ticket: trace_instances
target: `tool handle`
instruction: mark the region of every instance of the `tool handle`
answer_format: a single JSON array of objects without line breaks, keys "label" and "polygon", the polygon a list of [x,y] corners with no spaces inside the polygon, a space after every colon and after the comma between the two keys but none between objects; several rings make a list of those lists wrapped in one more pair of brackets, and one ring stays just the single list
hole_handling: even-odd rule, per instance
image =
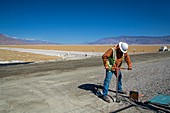
[{"label": "tool handle", "polygon": [[119,67],[112,67],[112,69],[118,69],[119,70],[123,69],[127,69],[129,68]]},{"label": "tool handle", "polygon": [[[112,71],[113,69],[118,70],[124,69],[127,70],[129,69],[127,68],[122,67],[124,68],[121,67],[120,68],[118,67],[112,67]],[[106,69],[108,68],[103,68]]]}]

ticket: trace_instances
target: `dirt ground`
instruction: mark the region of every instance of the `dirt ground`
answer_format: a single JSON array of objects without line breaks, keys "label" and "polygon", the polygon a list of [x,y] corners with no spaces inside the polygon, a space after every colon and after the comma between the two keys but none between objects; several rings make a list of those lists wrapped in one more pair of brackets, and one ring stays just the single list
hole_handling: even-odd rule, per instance
[{"label": "dirt ground", "polygon": [[56,60],[60,58],[60,57],[55,56],[43,55],[30,53],[26,52],[22,52],[7,50],[0,49],[0,60],[1,62],[6,61],[10,61],[8,62],[16,60],[15,61],[31,62],[38,62],[43,61]]},{"label": "dirt ground", "polygon": [[[95,87],[103,82],[104,76],[104,71],[101,57],[93,57],[88,59],[78,60],[63,61],[51,62],[35,63],[8,65],[0,65],[0,113],[67,113],[99,113],[118,112],[125,113],[134,112],[138,113],[145,112],[170,112],[166,109],[158,108],[154,106],[144,105],[140,103],[134,103],[130,102],[126,96],[119,95],[121,102],[119,103],[113,102],[107,103],[100,98],[95,95]],[[170,80],[170,73],[169,69],[170,65],[170,52],[165,52],[161,53],[155,53],[145,54],[131,55],[131,59],[133,63],[133,71],[121,70],[126,75],[123,80],[125,89],[130,90],[138,89],[139,86],[143,88],[138,90],[146,95],[140,100],[143,101],[150,99],[153,95],[158,93],[158,91],[170,95],[170,85],[168,81]],[[113,91],[115,88],[115,78],[113,77],[112,85],[110,87]],[[157,76],[162,77],[159,81],[154,84],[154,82]],[[110,91],[109,93],[114,99],[115,95],[114,92]],[[141,78],[142,82],[142,85],[139,83],[137,78]]]},{"label": "dirt ground", "polygon": [[[7,45],[9,46],[3,45],[5,46],[0,46],[1,47],[19,48],[32,49],[37,49],[52,50],[56,50],[69,51],[73,51],[90,52],[104,52],[110,48],[114,46],[115,45]],[[157,52],[163,45],[129,45],[129,47],[128,52],[132,53],[136,53],[143,52],[141,53],[153,52]],[[166,47],[170,48],[170,45],[165,45],[163,46],[168,46]]]}]

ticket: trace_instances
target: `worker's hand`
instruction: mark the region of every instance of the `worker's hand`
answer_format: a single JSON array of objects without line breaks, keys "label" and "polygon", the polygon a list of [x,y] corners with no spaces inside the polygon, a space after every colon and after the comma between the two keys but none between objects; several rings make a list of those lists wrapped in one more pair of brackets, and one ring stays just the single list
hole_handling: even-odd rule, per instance
[{"label": "worker's hand", "polygon": [[113,71],[115,71],[118,67],[116,63],[115,63],[113,67],[112,68]]},{"label": "worker's hand", "polygon": [[132,67],[128,67],[128,70],[132,70]]},{"label": "worker's hand", "polygon": [[105,68],[106,70],[110,70],[110,69],[107,65]]},{"label": "worker's hand", "polygon": [[115,70],[119,68],[115,66],[113,66],[112,69],[112,70],[116,71]]}]

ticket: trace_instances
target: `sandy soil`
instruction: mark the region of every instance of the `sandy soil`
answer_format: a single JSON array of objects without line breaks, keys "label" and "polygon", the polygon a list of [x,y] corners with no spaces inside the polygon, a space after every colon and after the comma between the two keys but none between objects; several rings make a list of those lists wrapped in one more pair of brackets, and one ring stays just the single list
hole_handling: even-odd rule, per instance
[{"label": "sandy soil", "polygon": [[96,56],[100,56],[104,53],[102,52],[89,52],[73,51],[69,51],[53,50],[33,49],[17,48],[1,47],[0,50],[0,64],[7,63],[11,63],[15,62],[16,64],[17,60],[19,62],[37,62],[50,61],[63,60],[67,60],[84,59],[90,57]]},{"label": "sandy soil", "polygon": [[[19,48],[32,49],[37,49],[50,50],[54,50],[69,51],[75,51],[90,52],[104,52],[108,49],[114,46],[115,45],[10,45],[6,46],[0,46],[1,47]],[[144,53],[151,52],[157,52],[160,48],[162,46],[168,46],[166,47],[170,48],[170,45],[164,44],[166,45],[129,45],[129,47],[128,51],[131,53],[136,53],[140,52]]]},{"label": "sandy soil", "polygon": [[52,61],[62,58],[58,56],[53,56],[45,55],[37,54],[26,52],[21,52],[9,50],[9,48],[7,49],[0,49],[0,64],[7,63],[27,62],[35,62],[48,61]]},{"label": "sandy soil", "polygon": [[[114,102],[108,103],[99,98],[95,95],[95,87],[103,82],[104,76],[104,71],[102,63],[101,57],[93,57],[88,59],[80,60],[49,62],[34,64],[6,65],[1,65],[0,72],[0,112],[3,113],[64,113],[68,112],[73,113],[97,113],[120,112],[125,113],[134,112],[138,113],[145,112],[153,113],[151,112],[170,112],[166,109],[158,108],[154,106],[146,105],[139,103],[135,103],[131,102],[124,96],[119,95],[121,102],[119,103]],[[124,75],[123,82],[124,89],[128,91],[131,90],[136,90],[146,95],[139,101],[144,101],[149,99],[156,94],[161,93],[170,95],[170,83],[168,82],[170,79],[170,69],[169,71],[170,63],[170,52],[166,52],[162,53],[157,53],[134,55],[130,55],[133,63],[133,71],[123,70],[122,71]],[[115,93],[111,90],[115,90],[115,78],[114,76],[110,87],[111,91],[109,93],[114,99]]]}]

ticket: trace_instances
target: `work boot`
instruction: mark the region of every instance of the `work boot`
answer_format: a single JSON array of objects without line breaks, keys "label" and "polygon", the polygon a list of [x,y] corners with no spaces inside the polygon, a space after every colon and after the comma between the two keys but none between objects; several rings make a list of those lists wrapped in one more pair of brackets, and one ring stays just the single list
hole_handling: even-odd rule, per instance
[{"label": "work boot", "polygon": [[123,90],[119,90],[121,91],[118,91],[118,93],[123,94],[127,94],[127,92]]},{"label": "work boot", "polygon": [[102,99],[107,102],[110,103],[110,99],[108,95],[107,96],[103,96],[103,98]]}]

